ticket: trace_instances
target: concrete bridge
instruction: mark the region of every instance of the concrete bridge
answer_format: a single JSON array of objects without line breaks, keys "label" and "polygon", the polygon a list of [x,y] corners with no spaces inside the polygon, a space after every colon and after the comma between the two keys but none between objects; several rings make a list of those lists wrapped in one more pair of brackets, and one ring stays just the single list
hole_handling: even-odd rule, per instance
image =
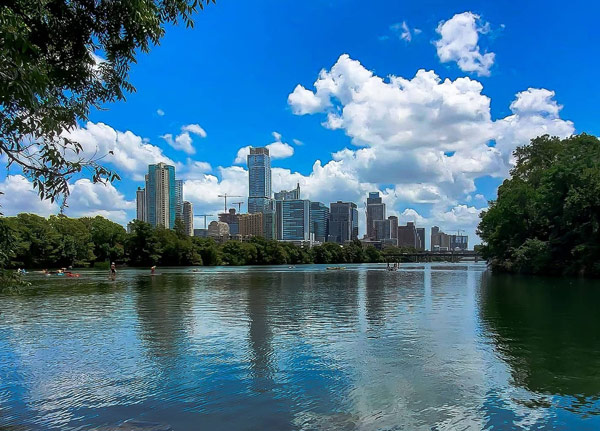
[{"label": "concrete bridge", "polygon": [[477,262],[483,259],[476,251],[462,250],[460,251],[435,251],[431,252],[425,251],[421,252],[393,253],[389,253],[383,252],[383,256],[386,262],[390,263],[399,262],[399,261],[407,258],[414,262],[421,262],[444,261],[454,262],[467,261],[472,261]]}]

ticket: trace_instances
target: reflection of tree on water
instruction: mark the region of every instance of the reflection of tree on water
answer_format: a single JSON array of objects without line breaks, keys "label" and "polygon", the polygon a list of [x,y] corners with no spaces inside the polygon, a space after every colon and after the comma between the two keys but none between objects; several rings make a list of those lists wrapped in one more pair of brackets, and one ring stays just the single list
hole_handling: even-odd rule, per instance
[{"label": "reflection of tree on water", "polygon": [[600,332],[600,314],[597,309],[600,299],[600,284],[596,282],[494,275],[484,278],[481,291],[480,308],[483,322],[490,329],[494,343],[510,367],[514,383],[533,392],[565,395],[580,398],[597,395],[600,391]]}]

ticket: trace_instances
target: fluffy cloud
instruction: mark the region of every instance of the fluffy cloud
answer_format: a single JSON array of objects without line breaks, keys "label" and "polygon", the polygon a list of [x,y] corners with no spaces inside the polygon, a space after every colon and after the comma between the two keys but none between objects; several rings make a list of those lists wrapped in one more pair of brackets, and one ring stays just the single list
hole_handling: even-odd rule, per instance
[{"label": "fluffy cloud", "polygon": [[[297,91],[298,86],[287,100],[298,115],[320,112],[325,115],[324,126],[331,129],[342,129],[358,149],[345,148],[331,155],[333,160],[323,165],[318,161],[308,177],[287,173],[286,188],[298,182],[326,202],[344,194],[356,202],[361,202],[368,189],[377,190],[381,184],[394,184],[383,192],[389,209],[398,205],[422,204],[433,206],[430,216],[439,223],[453,224],[460,215],[471,223],[476,223],[475,207],[466,211],[457,205],[475,190],[475,179],[487,175],[502,177],[506,175],[510,167],[512,153],[516,146],[526,144],[533,137],[546,133],[563,137],[574,133],[573,123],[559,118],[560,107],[554,99],[554,93],[544,89],[530,89],[518,94],[511,106],[512,116],[492,121],[489,98],[483,94],[483,84],[467,77],[454,80],[442,80],[432,71],[419,70],[412,79],[392,76],[385,80],[375,75],[347,55],[342,55],[331,69],[321,71],[314,85],[313,100],[319,100],[319,105],[304,106],[304,101],[311,98],[298,99],[291,97]],[[321,183],[317,180],[324,171],[329,179]],[[327,190],[336,190],[330,196]]]},{"label": "fluffy cloud", "polygon": [[[273,159],[281,159],[291,157],[294,153],[294,148],[290,145],[288,143],[282,142],[282,135],[277,132],[272,132],[272,135],[275,140],[276,141],[265,146],[269,149],[270,157]],[[234,161],[235,164],[242,164],[246,163],[247,159],[251,146],[246,146],[239,149],[237,153],[236,157]]]},{"label": "fluffy cloud", "polygon": [[[93,183],[88,179],[80,179],[69,185],[70,193],[64,213],[68,216],[77,217],[101,215],[118,223],[124,224],[129,220],[128,211],[135,209],[135,202],[126,200],[123,195],[111,184]],[[21,213],[33,213],[43,216],[59,213],[60,208],[57,203],[52,203],[48,200],[40,200],[31,183],[27,178],[21,175],[9,175],[0,185],[0,191],[4,193],[0,198],[4,215],[9,216]]]},{"label": "fluffy cloud", "polygon": [[421,33],[421,30],[417,28],[411,30],[406,21],[402,21],[401,23],[395,23],[390,26],[390,30],[396,34],[401,40],[406,40],[404,41],[409,42],[412,40],[413,34],[417,34]]},{"label": "fluffy cloud", "polygon": [[56,214],[59,210],[58,205],[47,200],[42,201],[34,190],[30,181],[22,175],[8,175],[0,185],[0,192],[4,193],[0,197],[0,211],[6,216],[11,216],[20,213],[34,213],[43,216],[47,216],[51,214]]},{"label": "fluffy cloud", "polygon": [[479,16],[470,12],[463,13],[454,15],[450,20],[440,22],[436,31],[441,37],[435,43],[440,61],[445,62],[455,61],[461,70],[467,72],[474,72],[481,76],[490,76],[490,69],[494,62],[495,54],[490,52],[490,53],[481,54],[478,42],[480,33],[485,35],[489,30],[489,23],[482,24]]},{"label": "fluffy cloud", "polygon": [[151,144],[144,139],[130,131],[123,132],[118,131],[103,123],[88,122],[85,126],[64,134],[67,137],[81,144],[84,151],[78,155],[66,155],[71,158],[81,157],[85,158],[94,157],[102,157],[102,163],[113,165],[120,174],[129,176],[138,181],[142,180],[149,164],[161,162],[175,164],[172,160],[165,156],[160,148]]},{"label": "fluffy cloud", "polygon": [[156,113],[158,114],[156,115],[163,116],[165,115],[165,112],[161,109],[157,109]]},{"label": "fluffy cloud", "polygon": [[172,134],[166,134],[161,136],[167,143],[170,146],[176,150],[181,151],[190,155],[195,153],[195,149],[193,146],[193,140],[190,134],[194,134],[204,139],[207,135],[204,129],[197,124],[182,125],[181,132],[174,138]]}]

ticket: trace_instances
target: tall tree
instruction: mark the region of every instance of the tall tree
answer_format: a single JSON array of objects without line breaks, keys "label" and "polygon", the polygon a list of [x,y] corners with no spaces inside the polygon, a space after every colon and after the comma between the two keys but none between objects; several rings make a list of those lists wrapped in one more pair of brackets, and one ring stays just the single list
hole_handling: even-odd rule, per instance
[{"label": "tall tree", "polygon": [[118,175],[101,164],[103,154],[95,155],[83,154],[81,144],[67,137],[65,133],[87,119],[91,108],[119,100],[124,100],[127,93],[135,90],[128,78],[130,68],[139,52],[148,52],[152,45],[158,44],[165,31],[165,26],[183,21],[187,27],[193,26],[192,15],[212,0],[4,0],[0,11],[0,154],[5,156],[8,165],[19,165],[31,179],[41,198],[55,199],[69,194],[68,181],[72,175],[88,170],[94,182],[118,180]]},{"label": "tall tree", "polygon": [[495,269],[512,272],[542,274],[579,274],[600,276],[600,141],[593,136],[582,134],[563,139],[543,136],[533,139],[530,144],[519,148],[514,153],[516,163],[509,178],[499,187],[497,200],[490,203],[490,208],[482,213],[478,233],[483,240],[482,255],[489,259]]}]

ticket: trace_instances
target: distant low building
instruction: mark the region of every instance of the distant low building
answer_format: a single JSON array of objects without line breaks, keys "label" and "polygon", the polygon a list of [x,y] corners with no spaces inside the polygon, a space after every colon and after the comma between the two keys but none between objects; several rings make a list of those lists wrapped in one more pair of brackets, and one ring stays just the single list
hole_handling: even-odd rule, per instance
[{"label": "distant low building", "polygon": [[452,235],[442,232],[438,226],[433,226],[431,230],[431,251],[443,251],[466,250],[468,249],[468,236],[464,235]]},{"label": "distant low building", "polygon": [[204,238],[208,237],[208,229],[194,229],[194,237],[197,237]]},{"label": "distant low building", "polygon": [[208,227],[208,236],[214,239],[223,240],[228,239],[229,235],[229,226],[227,223],[216,221],[212,221]]}]

